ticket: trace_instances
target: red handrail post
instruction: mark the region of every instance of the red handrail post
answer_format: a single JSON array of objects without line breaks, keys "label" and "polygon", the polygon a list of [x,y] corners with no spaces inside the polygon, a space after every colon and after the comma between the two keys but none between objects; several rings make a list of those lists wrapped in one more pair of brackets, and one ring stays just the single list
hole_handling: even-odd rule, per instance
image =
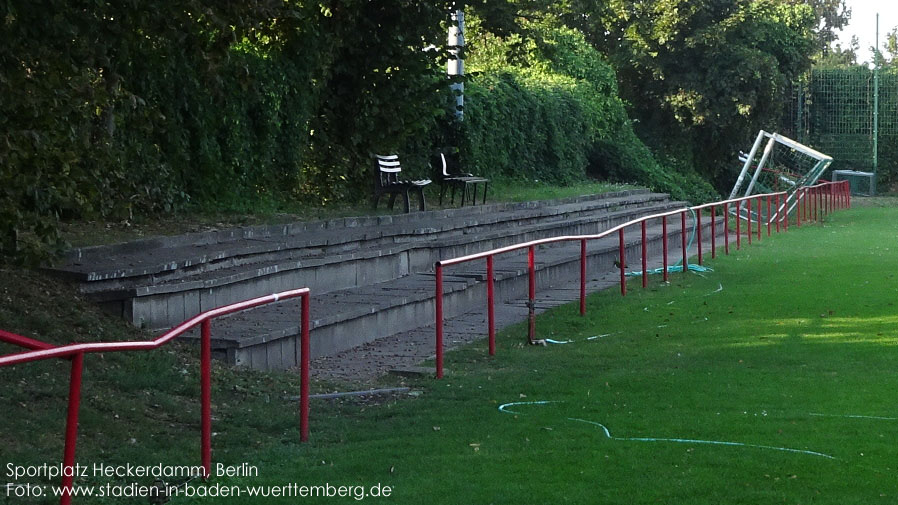
[{"label": "red handrail post", "polygon": [[819,222],[818,215],[818,204],[819,192],[818,188],[812,188],[813,199],[812,203],[813,209],[813,218],[814,222]]},{"label": "red handrail post", "polygon": [[662,216],[662,238],[663,260],[663,281],[667,283],[669,279],[668,264],[668,236],[667,215]]},{"label": "red handrail post", "polygon": [[789,223],[789,215],[788,198],[788,194],[784,194],[782,202],[782,217],[781,215],[783,231],[786,232],[788,231]]},{"label": "red handrail post", "polygon": [[699,208],[696,214],[696,240],[697,246],[698,264],[702,265],[703,261],[702,246],[702,221],[701,223],[702,210],[703,209]]},{"label": "red handrail post", "polygon": [[799,227],[801,226],[802,210],[802,197],[803,191],[800,187],[796,194],[796,226]]},{"label": "red handrail post", "polygon": [[756,200],[757,216],[757,238],[760,243],[762,236],[762,198],[758,197]]},{"label": "red handrail post", "polygon": [[626,265],[625,250],[624,231],[623,227],[619,229],[619,256],[620,278],[620,290],[622,296],[626,296],[626,278],[625,273]]},{"label": "red handrail post", "polygon": [[752,237],[753,233],[752,226],[752,199],[748,198],[745,202],[746,203],[747,217],[747,236],[748,244],[751,245],[752,243]]},{"label": "red handrail post", "polygon": [[783,219],[783,215],[780,211],[780,195],[778,192],[776,195],[776,232],[779,233],[780,231],[780,223]]},{"label": "red handrail post", "polygon": [[767,210],[766,220],[767,224],[767,236],[770,237],[771,235],[771,195],[768,194],[766,198]]},{"label": "red handrail post", "polygon": [[201,451],[202,465],[204,469],[204,478],[208,479],[211,475],[211,323],[210,319],[206,318],[201,322]]},{"label": "red handrail post", "polygon": [[442,266],[438,262],[435,266],[435,336],[436,374],[436,378],[439,379],[443,377],[443,275]]},{"label": "red handrail post", "polygon": [[730,251],[729,242],[729,213],[728,209],[729,205],[728,203],[724,203],[724,210],[723,214],[724,218],[724,231],[725,251],[725,255],[729,255],[729,249]]},{"label": "red handrail post", "polygon": [[641,224],[641,248],[642,270],[642,287],[645,288],[647,287],[647,250],[646,227],[646,221],[642,219]]},{"label": "red handrail post", "polygon": [[712,259],[716,259],[716,209],[717,209],[716,205],[711,205],[711,249]]},{"label": "red handrail post", "polygon": [[71,503],[71,495],[73,484],[75,459],[81,391],[84,353],[79,352],[73,355],[70,376],[69,393],[63,462],[62,494],[60,501],[61,505],[67,505]]},{"label": "red handrail post", "polygon": [[682,270],[684,274],[688,271],[687,256],[688,253],[687,248],[686,216],[686,212],[685,210],[681,212],[681,237],[682,259]]},{"label": "red handrail post", "polygon": [[587,242],[585,238],[580,241],[580,312],[581,316],[586,314],[586,284],[587,262]]},{"label": "red handrail post", "polygon": [[737,206],[737,215],[735,216],[736,226],[736,249],[739,250],[741,249],[741,210],[743,203],[741,200]]},{"label": "red handrail post", "polygon": [[487,276],[487,291],[488,305],[487,309],[488,315],[488,339],[489,355],[495,355],[496,346],[495,339],[495,314],[494,275],[494,263],[493,256],[491,255],[486,258]]},{"label": "red handrail post", "polygon": [[300,438],[301,442],[307,442],[309,435],[309,404],[310,380],[310,294],[306,293],[301,296],[301,356],[300,377],[301,381],[300,390]]},{"label": "red handrail post", "polygon": [[531,245],[528,249],[528,319],[529,323],[528,336],[528,341],[532,344],[535,340],[535,247]]}]

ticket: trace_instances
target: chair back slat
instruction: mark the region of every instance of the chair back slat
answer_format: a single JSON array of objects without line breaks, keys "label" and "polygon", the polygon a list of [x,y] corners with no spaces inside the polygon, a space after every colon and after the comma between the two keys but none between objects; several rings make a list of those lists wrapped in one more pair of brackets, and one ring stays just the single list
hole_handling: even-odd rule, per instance
[{"label": "chair back slat", "polygon": [[376,155],[377,164],[380,171],[388,173],[397,173],[401,172],[401,165],[397,155]]}]

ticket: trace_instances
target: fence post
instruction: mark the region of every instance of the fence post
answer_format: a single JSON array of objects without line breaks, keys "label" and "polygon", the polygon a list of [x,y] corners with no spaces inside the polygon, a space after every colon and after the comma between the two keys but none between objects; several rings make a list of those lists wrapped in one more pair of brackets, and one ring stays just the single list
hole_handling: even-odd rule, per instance
[{"label": "fence post", "polygon": [[211,475],[211,323],[210,319],[206,318],[201,322],[201,449],[202,465],[205,473],[204,478],[208,479]]},{"label": "fence post", "polygon": [[696,240],[697,246],[698,264],[701,265],[703,264],[702,244],[702,223],[701,218],[703,209],[699,208],[696,214]]},{"label": "fence post", "polygon": [[753,233],[752,226],[752,215],[751,217],[752,209],[752,199],[749,197],[746,201],[747,219],[747,235],[748,245],[752,244],[752,238]]},{"label": "fence post", "polygon": [[626,264],[625,250],[624,231],[623,227],[619,229],[619,256],[620,278],[620,290],[622,296],[626,296],[626,278],[625,274]]},{"label": "fence post", "polygon": [[685,210],[681,212],[681,237],[682,259],[682,264],[683,272],[684,274],[688,271],[687,256],[688,253],[687,248],[686,217],[686,212]]},{"label": "fence post", "polygon": [[309,404],[310,382],[310,292],[301,295],[301,356],[300,377],[301,381],[300,398],[300,442],[307,442],[309,434]]},{"label": "fence post", "polygon": [[788,207],[788,195],[783,195],[784,197],[782,203],[782,208],[783,210],[781,218],[782,220],[782,228],[784,232],[788,231],[789,224]]},{"label": "fence post", "polygon": [[712,204],[711,209],[711,247],[712,259],[716,259],[716,210],[717,206]]},{"label": "fence post", "polygon": [[762,219],[762,200],[760,196],[756,200],[757,206],[756,204],[757,212],[757,240],[760,242],[762,239],[762,230],[763,226]]},{"label": "fence post", "polygon": [[61,505],[67,505],[71,503],[71,495],[73,484],[75,459],[82,380],[83,362],[83,353],[76,353],[72,358],[69,387],[69,397],[65,435],[65,440],[63,462],[63,469],[69,469],[63,472],[62,483],[62,495],[60,501]]},{"label": "fence post", "polygon": [[736,224],[736,247],[737,251],[741,249],[741,210],[744,200],[740,200],[737,206],[737,214],[735,218]]},{"label": "fence post", "polygon": [[645,288],[647,287],[647,256],[646,221],[642,219],[641,224],[641,237],[642,281],[642,287]]},{"label": "fence post", "polygon": [[494,307],[495,303],[494,288],[494,265],[493,256],[491,255],[486,258],[487,274],[488,320],[488,337],[489,355],[495,355],[495,311]]},{"label": "fence post", "polygon": [[783,219],[783,215],[780,211],[780,195],[778,192],[776,195],[776,232],[779,233],[780,231],[780,223]]},{"label": "fence post", "polygon": [[528,305],[528,323],[529,321],[528,339],[529,343],[533,343],[535,339],[535,247],[531,245],[528,249],[528,281],[529,285],[528,294],[529,298]]},{"label": "fence post", "polygon": [[767,210],[766,218],[767,226],[767,236],[770,237],[771,235],[771,222],[772,218],[771,213],[771,195],[768,194],[766,198]]},{"label": "fence post", "polygon": [[729,249],[730,251],[729,242],[729,214],[728,210],[729,204],[724,202],[724,231],[725,251],[725,255],[729,255]]},{"label": "fence post", "polygon": [[662,218],[662,238],[663,260],[663,281],[667,283],[669,279],[668,264],[668,236],[667,217],[665,214]]},{"label": "fence post", "polygon": [[439,379],[443,377],[443,278],[442,265],[438,263],[435,266],[435,346],[436,362],[436,378]]},{"label": "fence post", "polygon": [[801,226],[802,208],[802,190],[800,187],[796,194],[797,195],[796,200],[796,226],[799,227]]}]

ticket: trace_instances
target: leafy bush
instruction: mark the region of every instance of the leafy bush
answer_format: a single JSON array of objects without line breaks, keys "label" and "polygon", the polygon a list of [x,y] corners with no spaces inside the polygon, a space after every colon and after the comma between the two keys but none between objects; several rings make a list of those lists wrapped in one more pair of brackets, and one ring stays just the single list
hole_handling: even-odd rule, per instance
[{"label": "leafy bush", "polygon": [[313,204],[326,202],[367,184],[367,153],[418,144],[429,135],[444,112],[445,93],[439,61],[445,44],[442,25],[449,8],[446,3],[411,3],[400,0],[347,0],[332,7],[315,2],[201,2],[197,0],[160,0],[149,10],[132,3],[11,0],[0,5],[0,183],[0,255],[38,261],[60,247],[58,221],[76,218],[128,219],[135,214],[165,213],[189,204],[236,210],[253,208],[260,202],[299,198]]},{"label": "leafy bush", "polygon": [[524,22],[521,33],[501,38],[483,30],[475,18],[470,29],[474,34],[469,64],[475,71],[466,88],[465,118],[461,146],[462,163],[483,174],[553,182],[563,184],[583,179],[587,174],[614,181],[635,183],[670,193],[674,198],[703,201],[716,196],[712,187],[687,166],[672,160],[671,165],[663,168],[635,134],[618,93],[614,71],[578,32],[547,19],[537,23]]}]

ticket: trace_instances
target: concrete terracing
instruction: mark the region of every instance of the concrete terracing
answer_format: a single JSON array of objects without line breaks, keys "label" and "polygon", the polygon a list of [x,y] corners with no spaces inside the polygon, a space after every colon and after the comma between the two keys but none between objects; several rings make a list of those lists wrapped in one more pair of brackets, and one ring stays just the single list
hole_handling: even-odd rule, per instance
[{"label": "concrete terracing", "polygon": [[[79,280],[83,291],[136,325],[152,329],[166,329],[204,310],[273,292],[305,286],[312,290],[312,356],[328,355],[432,323],[434,306],[433,262],[530,240],[561,235],[595,233],[637,217],[683,207],[682,203],[668,201],[667,196],[641,189],[547,202],[507,203],[397,215],[350,218],[272,226],[260,226],[148,239],[122,244],[71,250],[65,263],[54,270]],[[261,369],[288,368],[298,363],[299,310],[294,304],[287,302],[251,310],[216,322],[213,328],[214,350],[229,362]],[[483,303],[485,267],[478,263],[447,268],[444,288],[446,316],[461,314]],[[546,287],[579,274],[579,247],[578,243],[540,248],[536,253],[539,284]],[[499,300],[513,299],[526,285],[526,255],[512,254],[496,258],[496,289]],[[596,272],[609,271],[618,255],[616,238],[589,243],[589,266]],[[660,229],[649,227],[650,249],[660,249]],[[629,238],[631,264],[638,256],[635,229]],[[676,245],[679,226],[671,226],[671,242]]]}]

